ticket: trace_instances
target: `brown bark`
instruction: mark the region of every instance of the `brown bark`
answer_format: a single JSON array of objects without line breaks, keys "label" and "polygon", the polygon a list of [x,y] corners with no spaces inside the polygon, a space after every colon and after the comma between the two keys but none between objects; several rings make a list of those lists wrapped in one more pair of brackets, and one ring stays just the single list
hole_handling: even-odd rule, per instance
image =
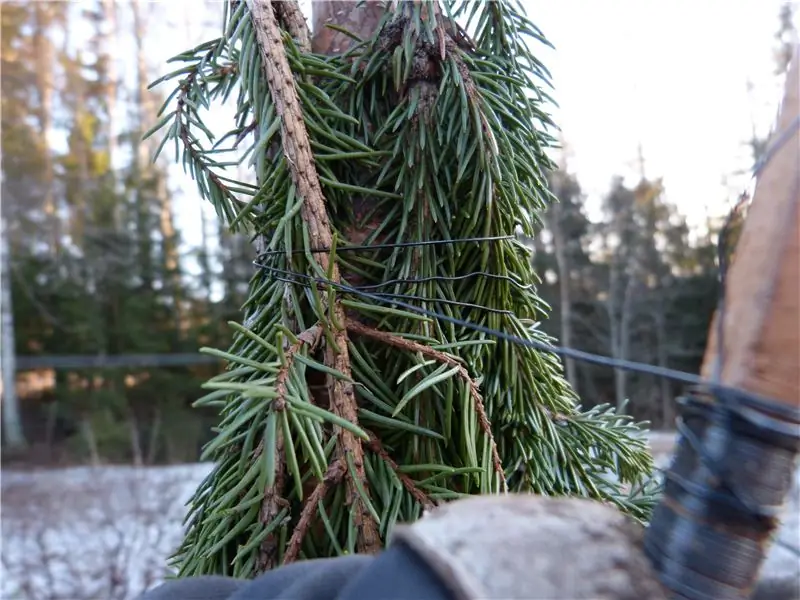
[{"label": "brown bark", "polygon": [[[294,84],[294,79],[284,52],[279,28],[271,3],[267,0],[254,0],[249,4],[269,88],[277,113],[281,121],[281,136],[283,151],[291,168],[292,179],[300,197],[304,199],[301,215],[308,229],[311,246],[318,248],[332,247],[333,240],[324,197],[314,161],[299,99]],[[377,553],[381,545],[377,523],[372,519],[360,498],[357,485],[349,473],[346,479],[347,501],[354,511],[353,517],[357,530],[357,549],[359,553]],[[351,422],[357,423],[357,404],[352,384],[329,376],[328,387],[331,411]],[[336,328],[331,332],[332,342],[325,347],[325,363],[350,378],[349,342],[346,330]],[[367,490],[361,442],[349,431],[336,426],[335,431],[339,439],[337,460],[349,455],[355,468],[355,475],[360,481],[363,488]],[[318,252],[315,257],[323,271],[328,272],[333,283],[340,280],[337,264],[329,265],[329,256]],[[333,307],[334,323],[345,324],[346,318],[342,308],[337,302]]]},{"label": "brown bark", "polygon": [[297,2],[291,2],[279,1],[273,3],[273,7],[279,19],[284,25],[286,29],[301,49],[306,52],[311,51],[310,33],[306,22],[299,5]]},{"label": "brown bark", "polygon": [[[313,35],[310,46],[312,51],[319,54],[332,55],[345,52],[356,42],[347,35],[326,26],[328,24],[343,28],[362,39],[367,39],[374,35],[386,10],[382,1],[368,0],[361,4],[352,1],[332,0],[312,0],[312,13]],[[385,211],[377,210],[369,198],[354,196],[351,198],[353,214],[353,223],[361,223],[360,227],[344,227],[342,231],[348,244],[362,244],[374,230],[382,224]],[[360,276],[345,271],[344,277],[350,285],[360,285],[362,281]],[[369,222],[365,221],[370,214]],[[381,238],[375,242],[381,243]]]},{"label": "brown bark", "polygon": [[[800,161],[800,131],[794,122],[800,115],[800,47],[797,47],[786,83],[782,108],[771,144],[777,144],[780,136],[789,136],[774,152],[758,177],[753,200],[738,241],[735,258],[727,277],[725,315],[714,315],[703,365],[703,376],[709,377],[719,373],[721,383],[768,397],[793,408],[800,407],[800,372],[797,367],[800,362],[800,298],[798,276],[800,272],[800,171],[796,168]],[[718,339],[718,321],[722,317],[723,340]]]},{"label": "brown bark", "polygon": [[[265,490],[259,511],[259,521],[266,526],[272,523],[283,509],[288,506],[288,502],[282,496],[286,481],[284,442],[282,430],[277,427],[276,451],[275,480],[273,485]],[[262,573],[272,569],[278,564],[278,540],[276,535],[269,535],[260,545],[257,563],[257,572]],[[254,460],[258,459],[263,450],[264,446],[262,441],[254,453]]]},{"label": "brown bark", "polygon": [[383,3],[375,0],[368,0],[362,4],[349,0],[312,0],[312,23],[313,37],[311,41],[312,52],[329,55],[345,52],[353,43],[352,38],[338,31],[324,26],[327,24],[332,24],[346,29],[362,39],[368,38],[374,34],[384,13]]}]

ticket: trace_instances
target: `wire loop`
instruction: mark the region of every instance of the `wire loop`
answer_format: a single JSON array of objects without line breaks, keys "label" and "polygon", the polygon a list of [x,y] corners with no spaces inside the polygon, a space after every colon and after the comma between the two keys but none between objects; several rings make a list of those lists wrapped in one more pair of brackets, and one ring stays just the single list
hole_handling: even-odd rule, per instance
[{"label": "wire loop", "polygon": [[[791,488],[795,461],[800,448],[800,411],[768,410],[776,407],[742,392],[719,391],[711,396],[698,390],[680,399],[682,414],[678,420],[679,440],[671,467],[666,471],[663,501],[656,508],[645,536],[644,548],[666,586],[680,598],[691,600],[744,600],[750,596],[767,551],[767,544],[778,525],[785,497]],[[795,423],[787,423],[785,416],[791,416]]]}]

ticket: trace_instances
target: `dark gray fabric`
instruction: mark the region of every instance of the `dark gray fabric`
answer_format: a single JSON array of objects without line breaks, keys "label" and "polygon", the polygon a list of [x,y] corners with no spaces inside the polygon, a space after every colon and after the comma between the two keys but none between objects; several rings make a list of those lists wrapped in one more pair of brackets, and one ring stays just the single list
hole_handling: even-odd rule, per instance
[{"label": "dark gray fabric", "polygon": [[369,569],[375,559],[370,556],[353,555],[336,558],[302,561],[275,569],[249,582],[230,596],[227,600],[336,600],[341,589],[364,569]]},{"label": "dark gray fabric", "polygon": [[338,596],[336,600],[455,600],[455,596],[446,586],[442,580],[418,554],[406,545],[398,542],[376,557],[369,568],[363,569],[360,574],[344,588]]},{"label": "dark gray fabric", "polygon": [[249,582],[249,581],[219,576],[200,576],[191,578],[170,580],[140,596],[139,600],[229,600],[232,594]]},{"label": "dark gray fabric", "polygon": [[303,561],[275,569],[252,581],[218,576],[204,576],[171,580],[144,594],[138,600],[298,600],[305,598],[316,600],[333,600],[340,589],[363,568],[370,564],[374,558],[367,556],[347,556],[335,559],[313,560]]},{"label": "dark gray fabric", "polygon": [[[331,559],[303,561],[273,570],[251,581],[217,576],[208,576],[171,580],[141,596],[138,600],[454,600],[454,595],[415,552],[400,542],[376,557],[364,556],[350,556]],[[800,582],[794,577],[768,578],[760,581],[752,596],[753,600],[800,600]]]},{"label": "dark gray fabric", "polygon": [[358,555],[327,559],[302,561],[272,570],[251,581],[211,576],[172,580],[144,594],[138,600],[452,600],[449,593],[427,565],[412,551],[402,544],[396,544],[376,557]]},{"label": "dark gray fabric", "polygon": [[750,600],[800,600],[800,580],[792,575],[785,577],[775,577],[762,579],[757,585]]}]

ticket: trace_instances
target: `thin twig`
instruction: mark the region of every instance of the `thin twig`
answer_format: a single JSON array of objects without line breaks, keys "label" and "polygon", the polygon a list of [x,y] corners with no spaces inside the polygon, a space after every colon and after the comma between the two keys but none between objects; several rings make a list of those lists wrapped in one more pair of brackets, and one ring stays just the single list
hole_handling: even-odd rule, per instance
[{"label": "thin twig", "polygon": [[[273,522],[281,510],[288,505],[288,501],[282,497],[286,479],[285,472],[284,439],[280,428],[277,432],[276,447],[276,477],[273,485],[264,490],[264,495],[259,512],[259,521],[266,526]],[[298,336],[298,341],[289,348],[286,353],[287,361],[280,371],[277,378],[276,389],[279,395],[272,403],[272,410],[279,411],[285,409],[286,382],[295,356],[303,345],[307,345],[312,348],[318,343],[321,336],[321,327],[317,324],[306,330]],[[277,560],[277,541],[276,534],[271,534],[261,543],[259,552],[258,565],[259,572],[263,572],[274,567]],[[264,449],[264,440],[262,439],[254,451],[252,461],[258,460]]]},{"label": "thin twig", "polygon": [[367,430],[370,440],[368,448],[379,456],[392,470],[397,476],[401,483],[406,489],[426,510],[430,510],[436,507],[438,503],[425,494],[408,475],[400,471],[398,465],[389,455],[375,434]]},{"label": "thin twig", "polygon": [[302,513],[287,546],[283,561],[284,565],[294,562],[297,558],[304,538],[310,526],[319,502],[323,500],[331,486],[338,484],[344,476],[347,470],[344,459],[338,459],[331,464],[323,478],[317,485],[305,503]]},{"label": "thin twig", "polygon": [[502,488],[504,492],[508,491],[506,480],[496,443],[494,439],[477,382],[470,376],[468,371],[458,359],[445,353],[413,341],[402,338],[390,333],[380,331],[353,320],[347,320],[347,328],[350,332],[380,341],[390,346],[411,352],[417,352],[427,357],[432,358],[440,362],[458,368],[457,373],[467,384],[475,404],[475,408],[482,431],[489,438],[495,471],[500,477]]},{"label": "thin twig", "polygon": [[[289,506],[288,501],[282,496],[286,481],[285,457],[284,446],[285,442],[282,430],[278,428],[275,442],[276,446],[275,473],[274,484],[264,490],[264,494],[259,511],[259,522],[266,526],[272,523],[283,509]],[[279,539],[276,533],[272,533],[261,542],[257,559],[257,573],[262,573],[270,570],[277,565]],[[263,439],[257,451],[263,450]]]},{"label": "thin twig", "polygon": [[[281,124],[281,136],[283,151],[289,165],[292,180],[303,202],[301,213],[312,246],[332,247],[333,238],[324,196],[315,165],[299,99],[272,4],[269,0],[250,0],[249,7],[270,93]],[[347,501],[355,508],[354,519],[357,530],[357,550],[362,553],[376,553],[382,548],[377,524],[362,501],[355,481],[347,477]],[[358,409],[352,383],[328,375],[331,410],[339,416],[353,423],[358,423],[357,413]],[[333,343],[326,346],[324,363],[349,378],[351,369],[349,355],[347,330],[333,328]],[[340,427],[335,427],[339,443],[336,450],[340,458],[349,452],[353,459],[356,475],[363,487],[367,490],[361,441],[350,432]],[[338,267],[335,263],[329,266],[330,256],[316,253],[315,258],[324,272],[330,272],[332,281],[338,283],[340,279]],[[337,300],[332,308],[334,322],[346,323],[345,313]]]},{"label": "thin twig", "polygon": [[274,410],[278,411],[285,409],[286,383],[289,376],[295,357],[302,347],[306,344],[311,351],[316,347],[320,340],[322,333],[322,328],[320,324],[316,324],[305,331],[298,336],[298,341],[289,348],[286,352],[286,361],[279,371],[276,380],[276,390],[278,397],[274,399],[272,405]]}]

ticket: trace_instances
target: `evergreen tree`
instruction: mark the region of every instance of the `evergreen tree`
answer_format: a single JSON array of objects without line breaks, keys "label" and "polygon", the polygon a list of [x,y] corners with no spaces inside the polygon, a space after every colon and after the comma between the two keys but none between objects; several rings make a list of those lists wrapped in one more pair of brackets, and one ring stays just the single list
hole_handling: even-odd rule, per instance
[{"label": "evergreen tree", "polygon": [[[166,168],[148,163],[150,153],[140,141],[159,105],[147,106],[149,73],[144,59],[144,24],[127,34],[141,51],[135,56],[143,95],[118,93],[115,65],[118,54],[109,41],[120,39],[108,25],[111,12],[126,16],[134,7],[97,0],[79,6],[67,3],[7,3],[2,10],[2,92],[3,210],[10,249],[9,270],[17,354],[24,355],[112,355],[146,353],[195,352],[200,340],[182,332],[198,322],[207,305],[184,318],[183,309],[189,302],[177,249],[178,237],[171,222]],[[203,411],[188,411],[188,399],[197,397],[199,383],[208,377],[201,369],[121,367],[113,369],[67,368],[56,370],[54,390],[44,389],[40,398],[26,398],[22,407],[25,420],[45,427],[30,427],[33,446],[42,441],[49,451],[59,440],[72,458],[90,457],[95,461],[151,462],[164,459],[184,462],[196,458],[199,440],[208,440],[202,426]],[[222,324],[203,343],[220,344]],[[129,112],[133,118],[114,122],[114,113]],[[47,139],[65,140],[66,152]]]},{"label": "evergreen tree", "polygon": [[[174,58],[184,66],[160,80],[178,80],[155,131],[164,128],[163,144],[172,141],[203,196],[230,229],[248,231],[260,252],[241,323],[231,323],[235,336],[229,351],[205,350],[229,361],[228,371],[206,383],[209,392],[196,405],[217,407],[222,420],[203,456],[216,464],[191,501],[186,538],[175,558],[181,575],[222,573],[245,577],[296,559],[378,551],[396,523],[416,520],[425,508],[470,494],[512,491],[585,496],[612,503],[640,519],[646,519],[654,497],[648,492],[622,493],[625,483],[637,490],[653,467],[639,426],[605,406],[582,412],[544,333],[535,325],[547,312],[535,291],[528,249],[512,235],[518,225],[528,237],[549,198],[546,181],[552,124],[545,111],[547,72],[526,44],[531,38],[548,43],[517,2],[389,2],[376,32],[329,57],[314,53],[297,3],[254,0],[229,4],[223,35]],[[238,89],[236,126],[215,142],[202,113],[214,100],[226,101]],[[258,134],[247,152],[258,182],[251,186],[225,173],[232,150],[252,130]],[[540,344],[540,350],[476,330],[477,325]],[[610,467],[619,477],[611,482],[604,472]]]}]

